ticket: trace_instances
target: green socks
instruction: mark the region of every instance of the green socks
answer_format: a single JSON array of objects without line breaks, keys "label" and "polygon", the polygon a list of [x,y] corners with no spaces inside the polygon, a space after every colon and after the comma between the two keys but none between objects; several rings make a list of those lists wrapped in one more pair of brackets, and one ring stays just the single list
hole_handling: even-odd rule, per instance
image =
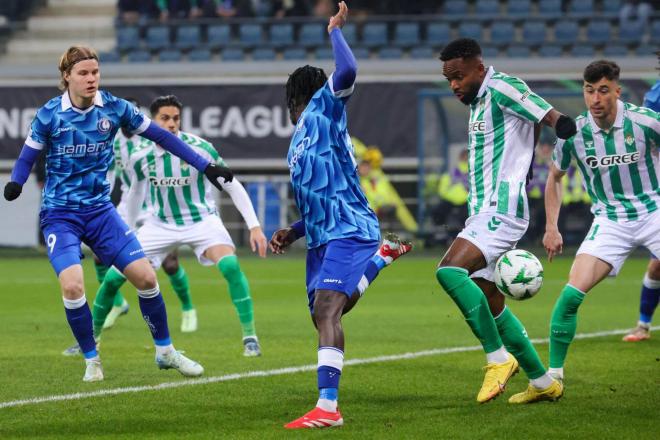
[{"label": "green socks", "polygon": [[568,348],[575,335],[577,326],[577,311],[585,296],[583,292],[567,284],[562,291],[553,309],[550,326],[550,368],[563,368],[565,359],[567,355]]},{"label": "green socks", "polygon": [[447,293],[457,305],[463,314],[474,335],[479,339],[486,353],[490,353],[500,349],[503,345],[496,325],[485,296],[479,287],[469,278],[468,271],[462,268],[456,267],[441,267],[436,271],[436,276],[438,281]]},{"label": "green socks", "polygon": [[216,265],[228,283],[230,296],[238,314],[242,329],[243,337],[252,336],[256,335],[254,322],[253,305],[247,279],[241,270],[236,255],[229,255],[221,259]]},{"label": "green socks", "polygon": [[113,305],[119,289],[126,281],[123,275],[114,268],[110,268],[107,272],[103,281],[97,292],[94,302],[92,314],[93,318],[93,330],[94,336],[98,338],[101,334],[105,320]]},{"label": "green socks", "polygon": [[[94,261],[94,264],[97,280],[101,285],[104,280],[106,274],[109,269],[108,267],[99,262]],[[125,300],[123,296],[119,291],[115,296],[113,306],[117,307],[121,307]]]},{"label": "green socks", "polygon": [[171,275],[168,274],[169,280],[181,303],[183,311],[188,311],[194,309],[191,296],[189,285],[188,277],[185,271],[180,264],[178,270],[175,274]]},{"label": "green socks", "polygon": [[507,306],[495,320],[500,336],[508,352],[510,353],[519,361],[520,365],[530,379],[535,379],[544,375],[546,370],[530,340],[525,329],[522,324],[509,308]]}]

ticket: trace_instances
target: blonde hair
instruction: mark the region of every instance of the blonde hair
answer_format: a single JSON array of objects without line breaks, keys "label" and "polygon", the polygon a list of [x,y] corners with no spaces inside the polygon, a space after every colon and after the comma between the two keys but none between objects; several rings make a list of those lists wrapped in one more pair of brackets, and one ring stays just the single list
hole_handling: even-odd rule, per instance
[{"label": "blonde hair", "polygon": [[64,90],[68,89],[68,82],[64,78],[64,73],[70,74],[71,71],[74,65],[79,62],[85,60],[94,59],[98,61],[98,56],[95,50],[91,47],[79,45],[80,46],[71,46],[64,52],[60,59],[59,66],[58,66],[61,76],[60,85],[60,89]]}]

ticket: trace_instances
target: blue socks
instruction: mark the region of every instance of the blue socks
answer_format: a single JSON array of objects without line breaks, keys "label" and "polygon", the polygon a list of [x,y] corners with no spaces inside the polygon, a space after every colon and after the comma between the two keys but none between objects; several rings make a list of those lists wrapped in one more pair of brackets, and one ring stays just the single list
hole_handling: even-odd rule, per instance
[{"label": "blue socks", "polygon": [[154,288],[144,291],[138,291],[140,309],[144,319],[148,326],[152,334],[156,346],[167,346],[171,345],[171,341],[168,326],[166,308],[158,286]]},{"label": "blue socks", "polygon": [[660,300],[660,280],[654,280],[650,279],[647,272],[644,278],[641,291],[640,306],[640,322],[647,324],[652,322],[653,315],[657,307]]},{"label": "blue socks", "polygon": [[88,305],[84,293],[82,297],[76,300],[70,300],[63,298],[66,316],[72,332],[80,347],[81,351],[86,359],[95,358],[98,354],[96,348],[96,343],[93,334],[92,315]]},{"label": "blue socks", "polygon": [[335,347],[319,347],[318,352],[318,366],[317,371],[319,394],[319,398],[316,406],[328,412],[337,412],[338,389],[343,365],[343,351]]}]

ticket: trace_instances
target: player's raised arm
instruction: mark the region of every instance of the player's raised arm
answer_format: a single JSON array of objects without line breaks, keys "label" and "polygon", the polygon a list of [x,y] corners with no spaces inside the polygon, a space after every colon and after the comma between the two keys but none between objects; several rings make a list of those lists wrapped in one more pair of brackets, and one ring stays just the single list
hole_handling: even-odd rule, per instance
[{"label": "player's raised arm", "polygon": [[353,86],[357,73],[357,62],[350,48],[344,38],[341,29],[346,22],[348,15],[348,8],[343,1],[339,3],[339,10],[337,14],[331,17],[329,21],[328,30],[333,48],[335,63],[335,70],[329,80],[333,93],[338,97],[348,97],[353,91]]}]

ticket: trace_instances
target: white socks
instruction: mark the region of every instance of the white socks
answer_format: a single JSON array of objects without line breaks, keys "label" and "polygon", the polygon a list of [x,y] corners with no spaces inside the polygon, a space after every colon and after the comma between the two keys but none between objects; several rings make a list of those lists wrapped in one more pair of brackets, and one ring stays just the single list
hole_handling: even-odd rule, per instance
[{"label": "white socks", "polygon": [[504,345],[495,351],[490,353],[486,353],[487,359],[487,363],[495,363],[499,364],[507,362],[509,359],[508,353],[504,347]]}]

